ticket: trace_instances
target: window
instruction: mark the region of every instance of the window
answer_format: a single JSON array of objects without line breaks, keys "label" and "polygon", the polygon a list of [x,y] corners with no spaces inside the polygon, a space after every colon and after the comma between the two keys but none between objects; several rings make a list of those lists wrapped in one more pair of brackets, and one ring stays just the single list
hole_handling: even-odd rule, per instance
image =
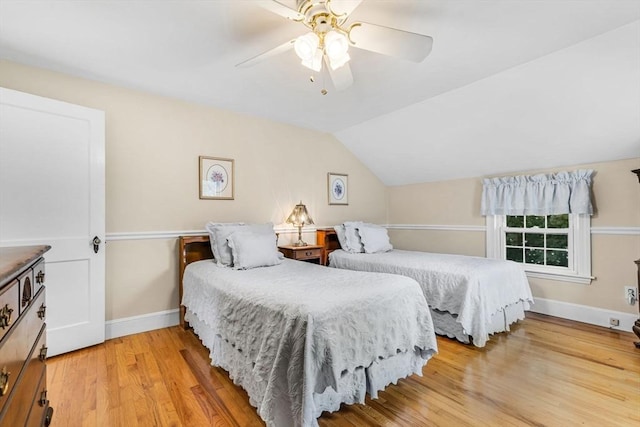
[{"label": "window", "polygon": [[505,215],[487,216],[487,257],[504,259],[522,263],[529,276],[588,284],[591,280],[590,253],[590,219],[588,215],[563,214],[559,215],[523,215],[519,216]]},{"label": "window", "polygon": [[569,214],[561,215],[539,216],[506,216],[505,237],[506,250],[505,259],[527,264],[569,267],[568,247],[569,241]]}]

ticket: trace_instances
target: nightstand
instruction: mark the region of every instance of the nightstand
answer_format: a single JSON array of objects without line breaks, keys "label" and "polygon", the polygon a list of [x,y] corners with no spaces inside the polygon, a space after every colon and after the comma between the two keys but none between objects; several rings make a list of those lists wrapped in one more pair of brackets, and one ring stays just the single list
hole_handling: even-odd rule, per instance
[{"label": "nightstand", "polygon": [[318,245],[296,246],[286,245],[288,246],[279,246],[278,249],[283,253],[285,257],[292,259],[310,262],[318,264],[321,264],[321,262],[323,247]]},{"label": "nightstand", "polygon": [[316,242],[323,247],[321,261],[321,265],[328,265],[329,263],[328,257],[331,252],[337,249],[341,248],[340,244],[337,238],[337,235],[334,228],[319,228],[316,232]]}]

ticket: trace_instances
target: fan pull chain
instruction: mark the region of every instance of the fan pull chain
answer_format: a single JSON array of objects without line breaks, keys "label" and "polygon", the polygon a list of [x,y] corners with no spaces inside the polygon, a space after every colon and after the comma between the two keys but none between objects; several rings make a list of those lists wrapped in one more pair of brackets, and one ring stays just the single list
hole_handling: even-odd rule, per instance
[{"label": "fan pull chain", "polygon": [[322,67],[321,71],[322,77],[322,88],[320,92],[323,96],[327,94],[328,93],[326,89],[325,78],[326,71],[325,73],[326,67]]},{"label": "fan pull chain", "polygon": [[[323,87],[320,92],[322,95],[326,95],[328,92],[325,87],[324,89],[325,83],[325,78],[324,73],[321,72],[322,76],[322,85]],[[311,83],[315,83],[315,77],[312,75],[310,75],[309,80]]]}]

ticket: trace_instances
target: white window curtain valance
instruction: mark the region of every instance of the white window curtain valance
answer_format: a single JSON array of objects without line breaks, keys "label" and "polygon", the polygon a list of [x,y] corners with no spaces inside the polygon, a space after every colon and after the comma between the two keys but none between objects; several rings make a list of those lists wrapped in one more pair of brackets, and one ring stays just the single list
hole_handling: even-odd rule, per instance
[{"label": "white window curtain valance", "polygon": [[593,170],[578,170],[571,172],[561,172],[553,174],[542,174],[530,176],[498,177],[483,180],[483,190],[481,206],[481,215],[545,215],[568,214],[593,214],[593,210],[591,198],[591,187]]}]

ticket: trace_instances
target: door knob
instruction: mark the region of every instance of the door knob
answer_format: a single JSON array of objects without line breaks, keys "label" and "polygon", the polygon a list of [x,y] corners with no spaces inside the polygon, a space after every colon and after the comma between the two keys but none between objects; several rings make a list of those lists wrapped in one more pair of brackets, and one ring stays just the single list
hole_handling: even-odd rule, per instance
[{"label": "door knob", "polygon": [[94,253],[98,253],[99,249],[99,244],[100,246],[101,241],[98,236],[95,236],[92,241],[93,245]]}]

